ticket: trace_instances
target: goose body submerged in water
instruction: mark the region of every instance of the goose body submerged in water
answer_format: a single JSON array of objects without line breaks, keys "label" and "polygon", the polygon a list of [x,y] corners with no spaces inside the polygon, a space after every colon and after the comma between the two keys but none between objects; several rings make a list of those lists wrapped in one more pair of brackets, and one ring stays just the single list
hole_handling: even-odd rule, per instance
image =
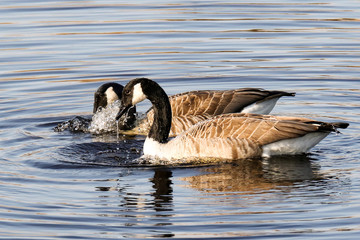
[{"label": "goose body submerged in water", "polygon": [[155,82],[149,79],[143,78],[139,78],[131,81],[124,87],[121,103],[121,108],[117,117],[121,117],[128,109],[147,98],[151,101],[154,113],[154,120],[144,144],[143,150],[144,156],[173,162],[177,160],[186,160],[203,159],[207,161],[210,159],[217,161],[259,157],[268,157],[273,155],[294,154],[305,153],[318,143],[331,132],[337,132],[337,128],[345,128],[349,125],[343,122],[335,123],[330,123],[322,122],[306,118],[290,117],[283,117],[243,113],[235,113],[219,115],[200,122],[192,126],[186,131],[171,140],[168,139],[171,127],[172,119],[171,106],[168,98],[164,90]]},{"label": "goose body submerged in water", "polygon": [[[193,91],[177,94],[169,97],[170,104],[172,109],[172,120],[170,136],[175,136],[186,130],[191,126],[199,122],[220,114],[241,112],[244,113],[250,113],[267,114],[271,112],[279,98],[286,96],[293,96],[296,94],[282,91],[269,91],[258,88],[241,88],[232,90],[209,90]],[[123,86],[116,83],[106,83],[99,87],[94,96],[94,114],[101,108],[104,108],[113,102],[121,98]],[[138,122],[134,125],[135,108],[132,108],[127,114],[126,121],[119,121],[119,130],[126,130],[132,129],[132,132],[138,134],[147,134],[153,122],[154,116],[154,110],[150,109],[144,118],[138,120]]]}]

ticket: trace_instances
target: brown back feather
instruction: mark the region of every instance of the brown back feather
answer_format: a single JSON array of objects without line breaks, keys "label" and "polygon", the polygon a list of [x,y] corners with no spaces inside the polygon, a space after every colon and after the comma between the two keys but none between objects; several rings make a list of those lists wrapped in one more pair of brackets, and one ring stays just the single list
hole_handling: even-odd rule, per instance
[{"label": "brown back feather", "polygon": [[[247,114],[239,114],[228,114],[217,116],[205,121],[198,123],[182,134],[193,136],[195,138],[237,138],[246,139],[257,142],[260,145],[264,145],[285,139],[300,137],[312,132],[320,131],[324,131],[323,126],[332,126],[331,123],[320,122],[305,118],[287,117],[279,117],[267,115]],[[334,131],[334,130],[326,127],[326,131]]]},{"label": "brown back feather", "polygon": [[[172,110],[172,118],[173,118],[170,136],[177,135],[186,130],[193,124],[217,115],[229,113],[234,113],[242,111],[247,106],[259,101],[267,100],[275,97],[288,96],[294,96],[294,93],[290,93],[281,91],[268,91],[256,88],[241,88],[241,89],[217,91],[215,90],[191,91],[171,96],[169,98]],[[147,114],[147,118],[146,125],[151,126],[153,119],[153,111],[151,108]]]},{"label": "brown back feather", "polygon": [[241,89],[217,91],[213,90],[201,91],[192,91],[179,94],[169,97],[173,113],[173,116],[182,115],[197,115],[202,114],[217,115],[227,113],[232,113],[239,112],[248,106],[256,102],[268,100],[272,98],[284,96],[293,96],[296,94],[280,91],[267,91],[262,89],[252,88],[241,88]]}]

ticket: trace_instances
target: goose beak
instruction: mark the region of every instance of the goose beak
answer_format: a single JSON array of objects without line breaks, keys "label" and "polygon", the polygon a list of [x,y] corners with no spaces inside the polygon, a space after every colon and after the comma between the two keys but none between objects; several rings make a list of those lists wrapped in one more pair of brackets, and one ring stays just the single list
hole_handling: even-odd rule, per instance
[{"label": "goose beak", "polygon": [[122,105],[119,110],[119,111],[116,116],[116,121],[120,119],[120,117],[124,115],[132,106],[131,105],[127,106]]}]

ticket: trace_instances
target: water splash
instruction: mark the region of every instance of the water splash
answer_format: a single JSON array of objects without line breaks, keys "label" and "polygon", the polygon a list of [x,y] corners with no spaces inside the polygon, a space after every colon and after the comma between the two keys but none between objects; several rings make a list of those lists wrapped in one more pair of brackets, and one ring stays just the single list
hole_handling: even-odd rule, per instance
[{"label": "water splash", "polygon": [[93,116],[89,128],[89,132],[93,134],[112,133],[119,133],[120,131],[127,130],[131,129],[135,127],[136,112],[134,107],[129,108],[126,114],[124,114],[117,122],[116,117],[120,109],[121,103],[120,101],[116,101],[104,108],[100,108]]},{"label": "water splash", "polygon": [[58,124],[57,126],[53,128],[55,132],[62,132],[66,130],[68,130],[72,132],[89,132],[89,126],[91,121],[92,120],[87,118],[79,116],[77,116],[72,119]]},{"label": "water splash", "polygon": [[[118,123],[116,120],[116,116],[119,111],[120,107],[121,106],[120,101],[116,101],[109,105],[105,108],[101,108],[93,115],[90,126],[89,127],[89,132],[95,134],[99,134],[113,132],[117,132],[118,127]],[[120,122],[123,119],[119,119]]]},{"label": "water splash", "polygon": [[116,120],[116,116],[119,111],[121,105],[120,101],[116,101],[109,105],[105,108],[101,108],[93,115],[91,119],[85,117],[77,116],[70,120],[68,120],[58,124],[57,126],[52,129],[57,132],[62,132],[68,130],[71,132],[79,132],[95,134],[97,135],[107,133],[117,133],[119,136],[119,133],[125,130],[131,129],[135,127],[137,116],[134,108],[130,108],[127,113],[122,116],[117,122]]},{"label": "water splash", "polygon": [[116,121],[117,129],[116,133],[117,135],[117,141],[119,141],[120,130],[119,127],[119,120]]}]

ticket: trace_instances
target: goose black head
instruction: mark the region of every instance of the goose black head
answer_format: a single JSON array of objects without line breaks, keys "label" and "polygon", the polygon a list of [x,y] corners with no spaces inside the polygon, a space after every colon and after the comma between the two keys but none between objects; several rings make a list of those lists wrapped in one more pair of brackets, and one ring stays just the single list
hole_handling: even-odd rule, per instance
[{"label": "goose black head", "polygon": [[111,83],[106,83],[100,86],[97,90],[94,95],[94,102],[93,113],[96,113],[99,109],[100,107],[104,108],[108,105],[116,101],[121,99],[122,93],[124,87],[118,83],[110,82]]},{"label": "goose black head", "polygon": [[168,100],[167,96],[163,89],[155,82],[149,79],[145,78],[137,78],[130,81],[124,88],[122,93],[121,104],[121,108],[116,118],[117,119],[121,117],[131,106],[133,106],[147,98],[154,104],[161,102],[163,99]]},{"label": "goose black head", "polygon": [[139,102],[140,102],[146,98],[148,98],[147,97],[144,92],[144,85],[146,90],[146,82],[150,81],[153,82],[151,80],[144,78],[136,78],[129,82],[124,88],[122,94],[121,103],[121,107],[116,117],[117,121],[121,116],[127,112],[130,107],[134,106]]},{"label": "goose black head", "polygon": [[148,136],[153,138],[161,143],[166,142],[170,131],[171,125],[172,115],[170,103],[169,99],[167,95],[160,85],[153,81],[149,79],[145,78],[138,78],[129,82],[124,88],[122,94],[121,107],[116,117],[117,120],[128,111],[130,107],[131,107],[147,98],[150,100],[153,106],[154,114],[154,121],[150,129]]},{"label": "goose black head", "polygon": [[[111,83],[106,83],[100,86],[97,90],[94,95],[94,106],[93,111],[94,115],[100,108],[105,108],[109,105],[116,101],[121,99],[124,87],[118,83],[110,82]],[[122,117],[121,121],[118,122],[118,125],[119,129],[123,130],[127,130],[131,129],[135,126],[136,116],[136,108],[134,107],[127,111],[126,115]]]}]

